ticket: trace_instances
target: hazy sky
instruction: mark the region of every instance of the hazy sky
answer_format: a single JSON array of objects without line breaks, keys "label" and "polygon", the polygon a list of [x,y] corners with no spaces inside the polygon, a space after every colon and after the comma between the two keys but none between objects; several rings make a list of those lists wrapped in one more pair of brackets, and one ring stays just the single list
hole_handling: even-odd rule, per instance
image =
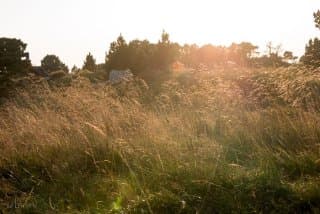
[{"label": "hazy sky", "polygon": [[158,41],[163,28],[169,33],[172,41],[182,43],[196,43],[200,45],[210,43],[217,45],[229,45],[233,42],[249,41],[264,49],[267,42],[272,41],[276,44],[281,43],[284,50],[291,50],[297,55],[303,54],[305,45],[309,39],[320,35],[320,30],[317,30],[314,26],[312,13],[320,8],[320,0],[180,0],[62,0],[0,0],[0,37],[13,37],[22,39],[28,45],[27,50],[30,54],[33,64],[40,64],[40,60],[47,54],[55,54],[70,67],[74,64],[81,67],[87,53],[91,52],[99,63],[104,61],[105,54],[110,44],[121,32],[126,40],[139,39],[147,39],[153,42]]}]

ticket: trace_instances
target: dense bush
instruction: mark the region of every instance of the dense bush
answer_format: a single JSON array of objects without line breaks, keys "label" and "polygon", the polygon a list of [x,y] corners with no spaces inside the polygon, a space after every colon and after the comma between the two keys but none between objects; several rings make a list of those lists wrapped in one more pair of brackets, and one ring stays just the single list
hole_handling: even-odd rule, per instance
[{"label": "dense bush", "polygon": [[178,44],[172,43],[170,42],[168,33],[163,32],[161,40],[157,44],[153,44],[146,40],[142,41],[138,40],[134,40],[128,43],[124,39],[121,35],[118,37],[117,41],[111,43],[110,48],[106,57],[106,64],[109,71],[113,69],[120,70],[129,69],[135,74],[146,79],[146,80],[159,79],[169,70],[169,66],[177,59],[179,47]]},{"label": "dense bush", "polygon": [[68,67],[62,62],[61,61],[58,56],[54,55],[46,55],[41,61],[41,66],[45,71],[50,73],[55,71],[62,70],[66,72],[68,72]]},{"label": "dense bush", "polygon": [[29,54],[26,52],[26,48],[27,44],[23,43],[20,39],[6,38],[0,38],[0,97],[6,95],[7,95],[8,89],[12,87],[13,83],[12,82],[12,78],[17,78],[25,76],[30,71],[31,65],[29,58]]}]

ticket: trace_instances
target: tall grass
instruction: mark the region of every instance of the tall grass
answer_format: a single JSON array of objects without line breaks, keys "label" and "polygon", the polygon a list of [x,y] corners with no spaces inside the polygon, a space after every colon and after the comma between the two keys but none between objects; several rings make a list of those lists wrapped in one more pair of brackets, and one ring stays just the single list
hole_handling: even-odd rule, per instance
[{"label": "tall grass", "polygon": [[283,69],[271,71],[229,70],[219,69],[208,72],[183,72],[162,84],[155,95],[142,80],[111,86],[100,81],[90,82],[86,77],[78,76],[73,79],[70,86],[60,88],[43,81],[27,89],[19,91],[17,96],[0,107],[0,207],[3,212],[68,213],[85,212],[96,213],[250,213],[259,212],[268,213],[319,212],[320,202],[320,147],[320,119],[315,98],[295,101],[306,94],[294,88],[309,88],[309,82],[318,82],[316,73],[305,75],[303,71],[288,75]]}]

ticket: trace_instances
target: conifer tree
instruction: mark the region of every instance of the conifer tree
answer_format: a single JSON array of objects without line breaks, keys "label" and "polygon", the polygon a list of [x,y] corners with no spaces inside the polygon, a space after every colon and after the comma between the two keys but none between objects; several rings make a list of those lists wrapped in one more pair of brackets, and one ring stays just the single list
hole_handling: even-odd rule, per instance
[{"label": "conifer tree", "polygon": [[86,69],[90,71],[95,71],[96,69],[96,61],[90,52],[89,53],[86,57],[85,61],[84,62],[83,69]]}]

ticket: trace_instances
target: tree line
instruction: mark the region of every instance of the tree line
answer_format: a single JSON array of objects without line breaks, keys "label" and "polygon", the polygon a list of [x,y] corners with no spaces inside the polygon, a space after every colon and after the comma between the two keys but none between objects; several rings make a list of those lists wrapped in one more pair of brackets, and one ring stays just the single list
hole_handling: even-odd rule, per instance
[{"label": "tree line", "polygon": [[[234,43],[229,46],[216,46],[209,44],[200,47],[194,44],[186,44],[182,46],[176,43],[170,41],[169,34],[163,31],[160,40],[156,43],[152,43],[147,40],[133,40],[128,43],[121,34],[115,41],[111,43],[103,64],[97,65],[96,61],[90,52],[86,57],[82,69],[93,71],[104,69],[107,72],[113,69],[130,69],[133,73],[146,79],[155,79],[167,75],[170,71],[169,67],[174,61],[179,61],[188,67],[196,68],[200,65],[204,65],[208,67],[231,65],[250,67],[272,67],[287,66],[298,59],[289,51],[282,52],[280,46],[273,46],[271,42],[267,44],[267,52],[262,55],[257,52],[258,46],[254,45],[249,42],[243,42],[238,44]],[[26,50],[27,44],[19,39],[11,38],[0,38],[0,87],[5,88],[10,78],[23,76],[32,71],[33,67],[29,58],[29,54]],[[305,52],[299,62],[309,66],[320,67],[320,39],[315,38],[309,40],[305,48]],[[45,56],[41,61],[40,67],[43,71],[48,73],[59,70],[69,72],[68,67],[60,60],[58,56],[49,54]],[[320,11],[313,13],[315,26],[320,29]],[[70,70],[73,72],[80,70],[75,66]]]}]

